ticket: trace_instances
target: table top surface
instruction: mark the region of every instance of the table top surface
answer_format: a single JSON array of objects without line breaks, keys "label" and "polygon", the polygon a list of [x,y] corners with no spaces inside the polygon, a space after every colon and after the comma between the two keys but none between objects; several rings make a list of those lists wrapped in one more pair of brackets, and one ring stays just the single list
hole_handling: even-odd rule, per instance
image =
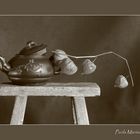
[{"label": "table top surface", "polygon": [[99,88],[98,84],[89,82],[79,82],[77,83],[47,83],[43,85],[33,86],[26,86],[14,85],[10,83],[4,84],[0,84],[0,96],[69,96],[67,97],[80,96],[89,97],[100,96],[100,86]]}]

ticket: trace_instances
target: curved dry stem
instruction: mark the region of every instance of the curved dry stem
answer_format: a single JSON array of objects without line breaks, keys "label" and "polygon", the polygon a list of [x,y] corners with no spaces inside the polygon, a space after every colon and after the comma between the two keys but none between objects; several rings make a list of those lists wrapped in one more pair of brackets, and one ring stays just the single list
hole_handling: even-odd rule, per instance
[{"label": "curved dry stem", "polygon": [[132,73],[127,59],[118,54],[114,52],[111,53],[119,57],[124,60],[127,66],[129,73],[132,85],[133,87],[134,85],[134,83]]},{"label": "curved dry stem", "polygon": [[[130,78],[131,79],[131,82],[133,87],[134,86],[133,76],[132,76],[132,73],[127,59],[123,57],[120,55],[112,51],[106,52],[97,55],[93,55],[93,56],[73,56],[73,55],[65,54],[65,55],[67,55],[68,57],[75,58],[75,59],[95,58],[95,60],[92,61],[95,61],[97,57],[104,56],[104,55],[113,54],[116,56],[124,60],[127,66],[129,72]],[[52,51],[53,53],[56,53],[55,51]],[[60,53],[61,55],[64,55],[64,54],[62,54]],[[57,53],[58,53],[58,52]]]},{"label": "curved dry stem", "polygon": [[98,57],[94,57],[96,58],[92,61],[94,63]]}]

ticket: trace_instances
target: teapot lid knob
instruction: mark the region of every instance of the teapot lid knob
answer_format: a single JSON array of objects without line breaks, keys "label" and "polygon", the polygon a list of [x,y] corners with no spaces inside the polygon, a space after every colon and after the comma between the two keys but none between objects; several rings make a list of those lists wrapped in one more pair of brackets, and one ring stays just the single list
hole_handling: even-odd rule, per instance
[{"label": "teapot lid knob", "polygon": [[28,41],[26,45],[29,49],[30,48],[37,46],[37,43],[33,41]]},{"label": "teapot lid knob", "polygon": [[41,51],[44,53],[46,53],[47,52],[46,47],[47,49],[47,45],[45,44],[37,44],[37,43],[33,41],[29,41],[26,43],[26,47],[23,48],[19,53],[19,55],[30,55],[35,54]]}]

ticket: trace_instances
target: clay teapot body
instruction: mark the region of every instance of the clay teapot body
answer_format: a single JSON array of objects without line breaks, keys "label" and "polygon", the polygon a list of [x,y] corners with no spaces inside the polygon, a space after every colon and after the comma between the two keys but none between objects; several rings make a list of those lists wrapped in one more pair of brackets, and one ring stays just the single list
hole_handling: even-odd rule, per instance
[{"label": "clay teapot body", "polygon": [[51,56],[47,51],[47,46],[43,44],[39,45],[34,42],[30,41],[31,42],[28,42],[25,48],[21,50],[19,54],[16,55],[8,62],[7,63],[3,57],[0,57],[0,69],[7,74],[9,79],[15,84],[26,85],[33,84],[37,84],[48,81],[51,77],[57,73],[57,74],[60,73],[55,71],[55,67],[51,59],[50,60]]}]

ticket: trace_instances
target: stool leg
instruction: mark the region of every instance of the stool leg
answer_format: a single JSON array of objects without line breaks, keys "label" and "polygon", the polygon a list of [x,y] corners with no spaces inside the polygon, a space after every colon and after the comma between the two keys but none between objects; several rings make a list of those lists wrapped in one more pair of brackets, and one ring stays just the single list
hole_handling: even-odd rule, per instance
[{"label": "stool leg", "polygon": [[74,109],[76,117],[76,120],[79,125],[89,125],[89,121],[87,109],[85,99],[85,97],[73,97],[74,103]]},{"label": "stool leg", "polygon": [[73,97],[71,98],[72,102],[72,110],[73,116],[74,124],[78,124],[76,116],[76,113],[74,101]]},{"label": "stool leg", "polygon": [[27,96],[16,96],[14,107],[11,120],[10,125],[22,125],[23,124],[25,112],[27,100]]}]

